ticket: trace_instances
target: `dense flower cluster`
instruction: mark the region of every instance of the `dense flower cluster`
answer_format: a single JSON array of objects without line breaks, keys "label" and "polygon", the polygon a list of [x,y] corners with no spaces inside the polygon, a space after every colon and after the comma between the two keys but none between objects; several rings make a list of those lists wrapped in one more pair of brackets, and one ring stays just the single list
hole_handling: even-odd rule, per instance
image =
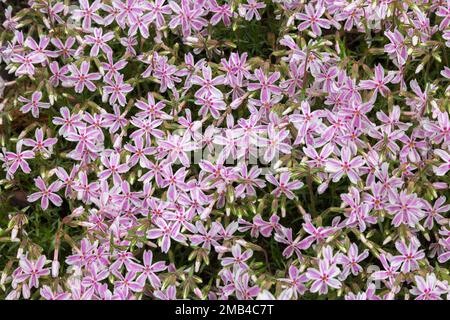
[{"label": "dense flower cluster", "polygon": [[445,299],[449,297],[450,213],[450,99],[450,0],[392,0],[230,0],[29,0],[3,4],[0,50],[1,75],[0,82],[1,169],[0,194],[0,296],[7,299],[293,299]]}]

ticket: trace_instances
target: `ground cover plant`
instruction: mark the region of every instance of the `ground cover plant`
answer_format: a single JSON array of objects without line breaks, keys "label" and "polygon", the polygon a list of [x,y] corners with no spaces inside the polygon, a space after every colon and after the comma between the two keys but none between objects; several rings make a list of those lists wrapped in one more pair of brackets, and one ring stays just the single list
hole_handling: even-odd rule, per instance
[{"label": "ground cover plant", "polygon": [[0,1],[0,8],[0,299],[13,299],[445,299],[449,298],[450,223],[450,134],[449,105],[450,0],[230,0],[48,0]]}]

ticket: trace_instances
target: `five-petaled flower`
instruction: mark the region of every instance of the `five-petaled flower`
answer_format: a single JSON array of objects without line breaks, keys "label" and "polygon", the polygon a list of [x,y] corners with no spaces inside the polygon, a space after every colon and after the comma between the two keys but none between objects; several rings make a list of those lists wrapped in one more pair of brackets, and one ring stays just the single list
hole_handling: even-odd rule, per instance
[{"label": "five-petaled flower", "polygon": [[55,193],[60,190],[62,186],[62,182],[58,180],[52,183],[47,187],[44,181],[41,177],[35,178],[35,184],[40,191],[32,194],[28,196],[27,201],[34,202],[41,198],[41,207],[43,210],[47,210],[50,200],[55,206],[60,206],[63,202],[62,198]]},{"label": "five-petaled flower", "polygon": [[328,291],[328,287],[331,287],[337,289],[341,288],[341,282],[335,278],[340,274],[339,268],[335,265],[331,264],[325,260],[320,260],[318,265],[319,267],[318,269],[314,268],[308,268],[306,273],[306,277],[313,282],[311,286],[310,291],[314,293],[319,291],[319,294],[326,294]]},{"label": "five-petaled flower", "polygon": [[19,266],[17,275],[13,278],[16,283],[21,283],[27,281],[29,288],[34,288],[32,287],[39,288],[39,278],[44,277],[50,274],[50,270],[44,267],[46,263],[46,257],[43,255],[34,260],[30,260],[27,256],[22,256],[19,262]]},{"label": "five-petaled flower", "polygon": [[356,184],[360,179],[359,173],[359,169],[364,165],[365,161],[361,156],[357,156],[352,159],[352,154],[350,149],[344,146],[341,150],[341,160],[333,159],[328,159],[326,162],[325,170],[333,175],[331,175],[333,182],[338,182],[345,173],[352,183]]},{"label": "five-petaled flower", "polygon": [[42,93],[39,91],[37,91],[32,94],[31,99],[28,99],[21,96],[17,100],[21,102],[26,104],[19,109],[24,113],[28,113],[31,109],[32,116],[36,118],[39,118],[39,108],[47,109],[50,108],[50,103],[47,103],[41,102],[42,97]]},{"label": "five-petaled flower", "polygon": [[300,189],[304,185],[303,182],[297,180],[289,182],[291,176],[291,172],[282,172],[278,181],[272,174],[266,174],[266,180],[277,187],[271,193],[276,197],[280,197],[281,194],[285,194],[289,199],[293,199],[296,195],[291,191]]}]

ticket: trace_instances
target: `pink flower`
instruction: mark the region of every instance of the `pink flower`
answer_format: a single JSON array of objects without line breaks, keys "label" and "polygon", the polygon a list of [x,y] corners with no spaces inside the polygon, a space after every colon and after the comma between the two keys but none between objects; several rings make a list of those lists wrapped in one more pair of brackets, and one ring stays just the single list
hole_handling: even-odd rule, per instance
[{"label": "pink flower", "polygon": [[351,158],[351,152],[349,148],[343,147],[341,151],[341,160],[329,159],[326,162],[325,171],[332,173],[331,177],[332,177],[333,182],[338,182],[345,173],[352,183],[356,184],[360,180],[359,173],[359,168],[364,165],[364,161],[362,157],[358,156],[352,159]]},{"label": "pink flower", "polygon": [[381,254],[379,258],[384,269],[384,271],[376,271],[372,274],[372,278],[375,280],[388,280],[388,286],[391,287],[394,285],[397,276],[400,272],[397,270],[400,268],[400,264],[395,264],[394,265],[392,256],[390,255]]},{"label": "pink flower", "polygon": [[333,146],[330,144],[326,144],[322,149],[319,154],[311,145],[307,145],[309,146],[303,148],[303,151],[307,157],[313,159],[305,162],[309,165],[309,166],[315,168],[313,167],[319,168],[323,167],[331,154],[333,153]]},{"label": "pink flower", "polygon": [[446,151],[439,149],[437,149],[433,152],[437,155],[444,161],[444,163],[439,165],[439,166],[434,168],[434,171],[437,176],[444,176],[450,169],[450,155]]},{"label": "pink flower", "polygon": [[306,222],[302,224],[303,229],[310,235],[305,238],[299,242],[298,247],[301,249],[307,249],[315,242],[319,243],[324,241],[336,231],[334,227],[322,227],[324,226],[315,227],[311,221],[310,217],[305,218]]},{"label": "pink flower", "polygon": [[410,290],[411,294],[417,296],[414,300],[442,300],[441,295],[448,292],[448,286],[447,281],[443,282],[439,281],[434,273],[426,274],[426,278],[417,275],[414,277],[416,285],[413,289]]},{"label": "pink flower", "polygon": [[129,84],[125,83],[123,80],[123,75],[116,73],[113,79],[105,78],[104,80],[108,85],[103,87],[103,96],[107,98],[109,95],[109,104],[112,105],[117,101],[121,107],[126,105],[126,94],[133,91],[133,87]]},{"label": "pink flower", "polygon": [[218,5],[216,1],[213,1],[214,4],[210,10],[211,12],[216,13],[211,17],[210,21],[213,26],[218,24],[222,20],[225,26],[229,26],[231,23],[231,19],[233,14],[231,8],[232,7],[228,4]]},{"label": "pink flower", "polygon": [[13,8],[14,7],[8,6],[5,11],[5,19],[2,25],[4,28],[11,31],[17,28],[18,23],[19,19],[18,17],[12,15]]},{"label": "pink flower", "polygon": [[144,12],[143,7],[140,0],[124,0],[124,2],[118,0],[114,0],[113,3],[114,8],[118,11],[117,20],[121,26],[126,24],[127,22],[130,26],[136,23],[138,19],[142,14]]},{"label": "pink flower", "polygon": [[60,167],[56,168],[56,174],[61,181],[62,181],[62,185],[65,186],[65,195],[66,197],[70,197],[73,190],[72,191],[74,184],[75,186],[75,180],[79,170],[79,166],[74,165],[69,175],[64,168]]},{"label": "pink flower", "polygon": [[362,80],[360,83],[360,87],[361,89],[370,90],[374,89],[373,94],[375,98],[378,92],[380,92],[383,97],[386,97],[390,92],[389,88],[385,85],[388,83],[394,78],[394,74],[389,74],[386,76],[384,76],[384,70],[381,64],[378,64],[375,68],[375,76],[373,80]]},{"label": "pink flower", "polygon": [[436,10],[436,15],[442,17],[444,17],[443,18],[439,26],[439,29],[442,30],[446,29],[450,24],[450,7],[448,1],[446,6],[444,3],[440,3],[443,4],[439,6],[437,12]]},{"label": "pink flower", "polygon": [[64,23],[64,20],[57,14],[62,12],[63,15],[65,15],[64,11],[66,7],[65,7],[64,3],[56,2],[53,6],[49,4],[48,6],[41,9],[40,10],[40,11],[49,15],[51,23],[60,23],[60,24]]},{"label": "pink flower", "polygon": [[147,233],[147,239],[161,239],[161,245],[160,245],[162,253],[167,253],[171,246],[171,239],[172,239],[178,242],[185,242],[185,237],[181,232],[180,234],[180,229],[175,227],[174,223],[167,223],[163,218],[157,218],[154,222],[156,228],[150,229]]},{"label": "pink flower", "polygon": [[416,194],[408,194],[406,190],[402,190],[400,193],[396,192],[394,196],[390,200],[391,203],[386,206],[387,211],[391,214],[395,215],[391,223],[396,227],[400,226],[402,224],[408,225],[413,228],[425,215],[423,211],[423,203],[420,198],[418,198]]},{"label": "pink flower", "polygon": [[269,101],[271,94],[280,95],[282,91],[278,86],[274,84],[280,77],[280,72],[274,72],[268,77],[263,73],[262,69],[256,69],[254,75],[255,79],[260,83],[248,83],[248,90],[252,91],[261,90],[260,99],[264,102]]},{"label": "pink flower", "polygon": [[195,100],[195,104],[201,106],[200,110],[199,110],[198,114],[204,117],[207,116],[208,112],[212,115],[214,119],[218,119],[221,115],[220,111],[225,110],[226,108],[226,104],[222,99],[220,95],[219,97],[212,95],[206,95],[203,97],[199,97]]},{"label": "pink flower", "polygon": [[55,205],[59,207],[62,203],[62,198],[55,193],[60,190],[62,185],[61,181],[56,181],[52,183],[48,188],[45,183],[41,177],[39,177],[33,181],[35,181],[35,185],[39,188],[40,191],[32,194],[27,198],[28,201],[33,202],[38,201],[36,200],[41,199],[41,207],[44,211],[48,208],[49,200]]},{"label": "pink flower", "polygon": [[39,108],[47,109],[50,108],[50,103],[48,103],[40,102],[42,98],[42,93],[39,91],[37,91],[32,94],[31,100],[25,98],[21,96],[17,99],[21,102],[26,104],[21,107],[20,110],[21,112],[26,113],[30,111],[31,109],[31,112],[34,118],[39,118]]},{"label": "pink flower", "polygon": [[345,296],[345,300],[380,300],[382,299],[375,294],[376,288],[375,284],[371,283],[373,284],[368,285],[366,292],[360,292],[356,294],[352,292],[350,292]]},{"label": "pink flower", "polygon": [[108,178],[112,175],[114,183],[117,184],[121,183],[122,179],[119,175],[129,171],[129,166],[125,163],[120,165],[120,156],[116,153],[112,152],[109,157],[103,156],[101,158],[101,163],[105,166],[105,170],[101,171],[98,176],[101,181]]},{"label": "pink flower", "polygon": [[168,15],[172,12],[169,5],[164,5],[164,4],[166,0],[155,0],[154,2],[150,2],[147,6],[150,12],[146,15],[150,15],[151,18],[150,21],[151,22],[155,21],[156,26],[158,29],[163,27],[166,23],[164,15]]},{"label": "pink flower", "polygon": [[59,86],[60,81],[63,82],[67,81],[67,79],[66,75],[69,71],[69,67],[66,65],[60,68],[58,62],[54,61],[55,62],[50,63],[49,68],[51,71],[53,75],[51,76],[49,80],[51,84],[55,87]]},{"label": "pink flower", "polygon": [[211,244],[214,246],[218,246],[219,233],[221,229],[219,224],[213,222],[211,226],[208,231],[206,229],[202,222],[198,221],[195,223],[196,229],[196,234],[190,236],[190,240],[193,244],[197,246],[202,244],[202,248],[209,250],[211,249]]},{"label": "pink flower", "polygon": [[344,279],[351,273],[355,276],[362,272],[363,268],[358,264],[369,256],[369,252],[367,248],[360,254],[358,254],[358,249],[357,245],[353,243],[350,247],[347,255],[341,255],[338,260],[339,263],[343,265],[343,270],[341,274],[341,278]]},{"label": "pink flower", "polygon": [[392,109],[392,110],[389,114],[389,116],[384,113],[383,111],[379,111],[376,113],[377,119],[381,121],[383,123],[383,127],[388,128],[392,131],[396,129],[396,127],[399,129],[403,130],[407,130],[410,126],[411,124],[401,122],[400,120],[401,112],[400,107],[396,105]]},{"label": "pink flower", "polygon": [[46,149],[51,147],[57,143],[57,139],[55,138],[48,138],[44,140],[44,134],[42,128],[38,128],[37,130],[36,128],[35,134],[36,140],[30,139],[24,139],[23,142],[24,145],[34,148],[31,150],[34,152],[42,152],[46,154],[51,154],[51,149]]},{"label": "pink flower", "polygon": [[299,295],[297,294],[303,295],[307,290],[305,285],[303,284],[309,280],[307,276],[305,274],[301,274],[298,268],[292,265],[291,265],[288,270],[288,274],[289,278],[282,278],[277,280],[284,282],[285,282],[289,284],[295,289],[293,294],[296,299]]},{"label": "pink flower", "polygon": [[396,266],[401,265],[401,270],[404,274],[415,270],[419,268],[418,260],[424,259],[425,255],[424,250],[418,250],[420,244],[416,238],[411,238],[409,245],[407,245],[402,241],[398,241],[394,244],[396,248],[401,255],[395,256],[392,259],[392,264]]},{"label": "pink flower", "polygon": [[76,114],[72,115],[71,116],[70,111],[67,107],[63,107],[59,109],[62,116],[63,117],[53,117],[53,121],[52,119],[53,124],[57,125],[61,125],[61,127],[58,132],[59,135],[65,136],[71,133],[76,134],[77,133],[77,129],[82,127],[84,124],[82,121],[82,115],[80,114]]},{"label": "pink flower", "polygon": [[101,281],[107,278],[110,274],[108,269],[100,269],[95,265],[97,264],[90,264],[88,268],[88,270],[89,274],[83,278],[81,284],[85,287],[89,288],[94,286],[95,290],[99,290],[101,285]]},{"label": "pink flower", "polygon": [[268,139],[264,138],[263,142],[266,146],[266,150],[263,157],[266,162],[271,162],[274,158],[279,159],[280,155],[287,154],[291,154],[291,146],[287,143],[287,139],[289,135],[289,131],[282,129],[277,132],[273,124],[272,123],[268,125],[267,131],[268,133]]},{"label": "pink flower", "polygon": [[124,277],[120,272],[116,271],[113,271],[114,276],[116,277],[116,281],[114,281],[114,286],[115,290],[121,290],[126,297],[131,292],[141,292],[143,289],[143,285],[137,281],[135,281],[136,273],[137,272],[131,271],[127,272],[127,273]]},{"label": "pink flower", "polygon": [[268,222],[264,221],[261,217],[260,215],[256,215],[253,219],[253,221],[254,225],[258,227],[261,234],[265,237],[271,237],[272,235],[272,231],[275,230],[280,230],[281,226],[279,222],[280,218],[276,215],[275,214],[270,217],[270,218]]},{"label": "pink flower", "polygon": [[135,145],[127,144],[125,145],[124,149],[128,151],[132,154],[129,160],[129,167],[131,167],[135,166],[138,162],[141,167],[145,167],[146,162],[148,161],[146,156],[150,155],[155,153],[154,147],[150,147],[144,146],[144,142],[141,136],[135,138]]},{"label": "pink flower", "polygon": [[96,196],[99,189],[100,188],[97,182],[93,182],[89,184],[88,181],[87,175],[85,172],[81,171],[78,175],[79,175],[79,179],[80,181],[76,184],[74,186],[74,190],[78,192],[78,198],[84,201],[85,202],[90,203],[92,198]]},{"label": "pink flower", "polygon": [[164,137],[164,132],[158,129],[157,128],[164,122],[161,120],[142,120],[139,118],[135,117],[129,122],[133,125],[139,129],[130,134],[130,139],[136,139],[137,137],[141,137],[145,138],[144,140],[147,144],[151,144],[151,136],[161,139]]},{"label": "pink flower", "polygon": [[39,60],[47,61],[49,57],[55,57],[58,55],[53,52],[49,50],[46,49],[48,45],[50,42],[50,38],[46,36],[44,36],[39,38],[39,43],[36,42],[33,38],[29,37],[25,40],[25,45],[30,48],[32,52],[31,51],[30,56],[31,58],[38,57]]},{"label": "pink flower", "polygon": [[119,71],[123,69],[128,63],[126,60],[122,59],[114,63],[112,55],[112,51],[108,51],[104,53],[106,53],[108,61],[107,63],[104,62],[101,64],[103,69],[107,72],[104,77],[110,79],[114,78],[116,75],[120,75]]},{"label": "pink flower", "polygon": [[28,286],[31,288],[36,287],[34,288],[39,288],[39,278],[46,276],[50,274],[50,270],[48,268],[44,268],[46,261],[46,257],[43,255],[34,260],[29,260],[27,256],[22,256],[19,262],[18,274],[14,278],[14,282],[21,283],[28,280]]},{"label": "pink flower", "polygon": [[255,17],[256,21],[261,20],[261,18],[260,14],[258,10],[266,7],[266,4],[263,2],[257,2],[254,0],[247,0],[247,4],[243,4],[239,5],[241,6],[239,11],[241,12],[242,11],[241,15],[245,14],[245,19],[249,21],[250,21]]},{"label": "pink flower", "polygon": [[319,294],[328,294],[328,287],[338,289],[342,286],[339,280],[334,278],[340,274],[339,268],[335,265],[331,264],[325,260],[319,260],[319,269],[311,268],[307,268],[306,277],[310,280],[314,280],[310,289],[311,293],[319,292]]},{"label": "pink flower", "polygon": [[295,195],[292,191],[292,190],[296,190],[301,188],[304,184],[300,181],[295,181],[289,182],[291,176],[291,172],[282,172],[278,181],[273,175],[269,174],[266,175],[266,179],[272,184],[276,186],[276,188],[270,193],[272,194],[276,197],[280,197],[281,194],[285,194],[289,199],[294,199]]},{"label": "pink flower", "polygon": [[326,70],[325,71],[318,73],[313,74],[315,78],[318,83],[323,83],[323,85],[322,89],[324,92],[331,93],[336,92],[338,91],[337,86],[334,79],[338,76],[339,69],[336,67],[332,67],[330,68],[322,68]]},{"label": "pink flower", "polygon": [[54,51],[55,55],[60,56],[61,56],[65,59],[67,59],[77,54],[77,50],[71,48],[75,45],[76,41],[76,37],[69,37],[65,40],[64,44],[60,39],[56,37],[51,39],[51,43],[59,50]]},{"label": "pink flower", "polygon": [[255,166],[251,167],[249,171],[246,164],[241,166],[239,173],[241,182],[235,189],[235,193],[236,197],[254,196],[256,195],[256,191],[254,187],[262,188],[265,187],[265,183],[263,179],[257,179],[261,175],[262,169],[260,169]]},{"label": "pink flower", "polygon": [[162,110],[166,106],[164,102],[160,101],[156,102],[153,94],[149,92],[147,95],[147,101],[142,100],[138,100],[135,105],[138,109],[143,110],[136,114],[137,117],[142,118],[149,118],[150,120],[154,120],[158,119],[169,120],[173,118],[163,111]]},{"label": "pink flower", "polygon": [[307,4],[305,7],[305,13],[298,13],[297,18],[304,21],[298,25],[298,30],[302,31],[310,27],[316,36],[320,36],[322,33],[321,28],[329,29],[331,25],[329,21],[320,17],[325,13],[325,8],[319,3],[314,10],[313,4]]},{"label": "pink flower", "polygon": [[78,142],[74,150],[80,153],[87,150],[94,152],[98,151],[98,147],[96,143],[100,133],[96,128],[92,127],[87,127],[83,126],[78,128],[78,132],[71,133],[73,132],[68,133],[66,140],[71,141]]},{"label": "pink flower", "polygon": [[178,135],[170,135],[167,139],[160,142],[159,145],[167,151],[169,156],[168,160],[173,163],[178,159],[180,160],[182,165],[189,168],[190,163],[190,159],[188,156],[189,152],[195,150],[196,146],[195,142],[192,142],[188,134],[186,132],[182,137]]},{"label": "pink flower", "polygon": [[165,291],[166,292],[158,290],[154,292],[154,296],[158,299],[163,300],[176,300],[176,286],[174,285],[169,285]]},{"label": "pink flower", "polygon": [[394,32],[388,31],[385,32],[386,37],[388,37],[391,42],[390,44],[385,45],[384,50],[385,52],[390,54],[393,57],[395,57],[400,65],[404,65],[406,62],[408,56],[407,47],[405,44],[405,39],[403,35],[396,29],[395,28]]},{"label": "pink flower", "polygon": [[71,85],[75,86],[75,92],[79,93],[83,92],[85,85],[88,90],[92,92],[96,90],[96,87],[93,81],[101,79],[101,73],[89,73],[90,65],[90,61],[83,61],[79,69],[73,64],[69,65],[69,70],[73,73],[69,76],[67,78]]},{"label": "pink flower", "polygon": [[114,34],[113,32],[109,32],[103,35],[103,29],[101,28],[94,28],[93,31],[93,35],[89,35],[85,36],[85,40],[84,38],[85,43],[92,45],[91,51],[90,52],[90,56],[93,57],[97,57],[99,53],[100,49],[103,53],[107,54],[112,54],[112,50],[107,44],[107,42],[114,38]]},{"label": "pink flower", "polygon": [[88,0],[79,0],[80,5],[80,9],[74,10],[72,14],[73,17],[78,19],[83,17],[83,21],[82,25],[84,30],[90,30],[92,21],[96,22],[98,24],[102,24],[103,22],[102,18],[96,13],[101,7],[101,0],[96,0],[90,5]]},{"label": "pink flower", "polygon": [[70,298],[70,293],[69,293],[62,291],[53,292],[51,288],[49,286],[45,285],[40,289],[40,294],[44,299],[49,300],[69,300]]},{"label": "pink flower", "polygon": [[12,62],[20,64],[18,68],[16,69],[15,74],[16,76],[27,75],[33,76],[35,73],[35,69],[34,64],[38,64],[43,63],[46,59],[44,55],[36,55],[32,53],[29,54],[24,56],[19,54],[14,54],[11,59]]},{"label": "pink flower", "polygon": [[256,285],[250,287],[249,284],[250,277],[248,273],[244,272],[240,269],[236,272],[235,281],[235,285],[236,295],[237,299],[242,300],[249,300],[255,297],[259,294],[260,290],[260,288]]},{"label": "pink flower", "polygon": [[205,11],[198,5],[194,2],[193,9],[190,0],[181,0],[181,7],[174,1],[169,1],[169,5],[173,12],[174,16],[169,23],[169,27],[172,29],[176,28],[176,27],[181,24],[183,36],[186,37],[190,36],[193,28],[194,31],[199,31],[208,24],[207,20],[201,17],[205,14]]},{"label": "pink flower", "polygon": [[132,271],[137,272],[141,272],[136,281],[141,284],[144,285],[147,279],[153,287],[157,289],[161,287],[161,282],[160,278],[155,273],[163,271],[168,269],[164,261],[159,261],[152,264],[153,256],[152,251],[145,251],[143,254],[143,265],[132,262],[130,266]]},{"label": "pink flower", "polygon": [[450,125],[449,116],[448,112],[439,112],[437,115],[437,123],[429,122],[428,121],[423,124],[423,126],[427,133],[431,135],[431,139],[436,143],[440,143],[443,142],[443,147],[450,145]]},{"label": "pink flower", "polygon": [[13,176],[16,171],[20,167],[23,172],[29,174],[31,170],[26,160],[27,159],[33,159],[35,156],[34,152],[28,150],[22,152],[23,141],[19,140],[16,145],[16,153],[11,152],[7,151],[5,154],[5,159],[8,166],[8,170],[7,173],[9,177]]},{"label": "pink flower", "polygon": [[446,196],[442,196],[437,199],[436,200],[433,206],[427,201],[423,201],[424,206],[424,210],[426,214],[426,218],[424,224],[424,226],[430,230],[433,229],[435,219],[438,224],[442,224],[445,218],[442,214],[446,212],[450,211],[450,205],[443,205],[446,201]]},{"label": "pink flower", "polygon": [[208,66],[204,66],[202,69],[203,78],[199,76],[195,75],[192,78],[192,83],[202,86],[195,94],[196,98],[201,98],[208,97],[212,95],[218,98],[222,97],[222,92],[214,86],[220,85],[224,83],[224,76],[219,76],[212,79],[212,69]]},{"label": "pink flower", "polygon": [[249,249],[242,253],[240,244],[235,244],[237,245],[232,246],[231,250],[232,254],[233,257],[227,257],[222,259],[221,264],[222,266],[226,266],[233,265],[233,267],[239,269],[246,270],[249,268],[246,262],[253,255],[253,251]]}]

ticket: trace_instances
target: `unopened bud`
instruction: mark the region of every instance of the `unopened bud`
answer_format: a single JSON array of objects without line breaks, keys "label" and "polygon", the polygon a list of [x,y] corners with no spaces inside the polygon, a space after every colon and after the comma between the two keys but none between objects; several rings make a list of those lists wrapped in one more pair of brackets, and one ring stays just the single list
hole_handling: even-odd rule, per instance
[{"label": "unopened bud", "polygon": [[17,236],[19,229],[17,225],[14,225],[14,226],[11,233],[11,241],[14,241],[17,237]]},{"label": "unopened bud", "polygon": [[194,291],[194,293],[198,298],[203,299],[203,295],[200,289],[199,288],[195,288]]},{"label": "unopened bud", "polygon": [[1,277],[0,280],[0,285],[3,285],[5,282],[7,278],[7,273],[5,272],[3,272]]},{"label": "unopened bud", "polygon": [[52,276],[53,278],[57,278],[59,274],[60,265],[59,261],[55,260],[56,261],[52,261]]}]

